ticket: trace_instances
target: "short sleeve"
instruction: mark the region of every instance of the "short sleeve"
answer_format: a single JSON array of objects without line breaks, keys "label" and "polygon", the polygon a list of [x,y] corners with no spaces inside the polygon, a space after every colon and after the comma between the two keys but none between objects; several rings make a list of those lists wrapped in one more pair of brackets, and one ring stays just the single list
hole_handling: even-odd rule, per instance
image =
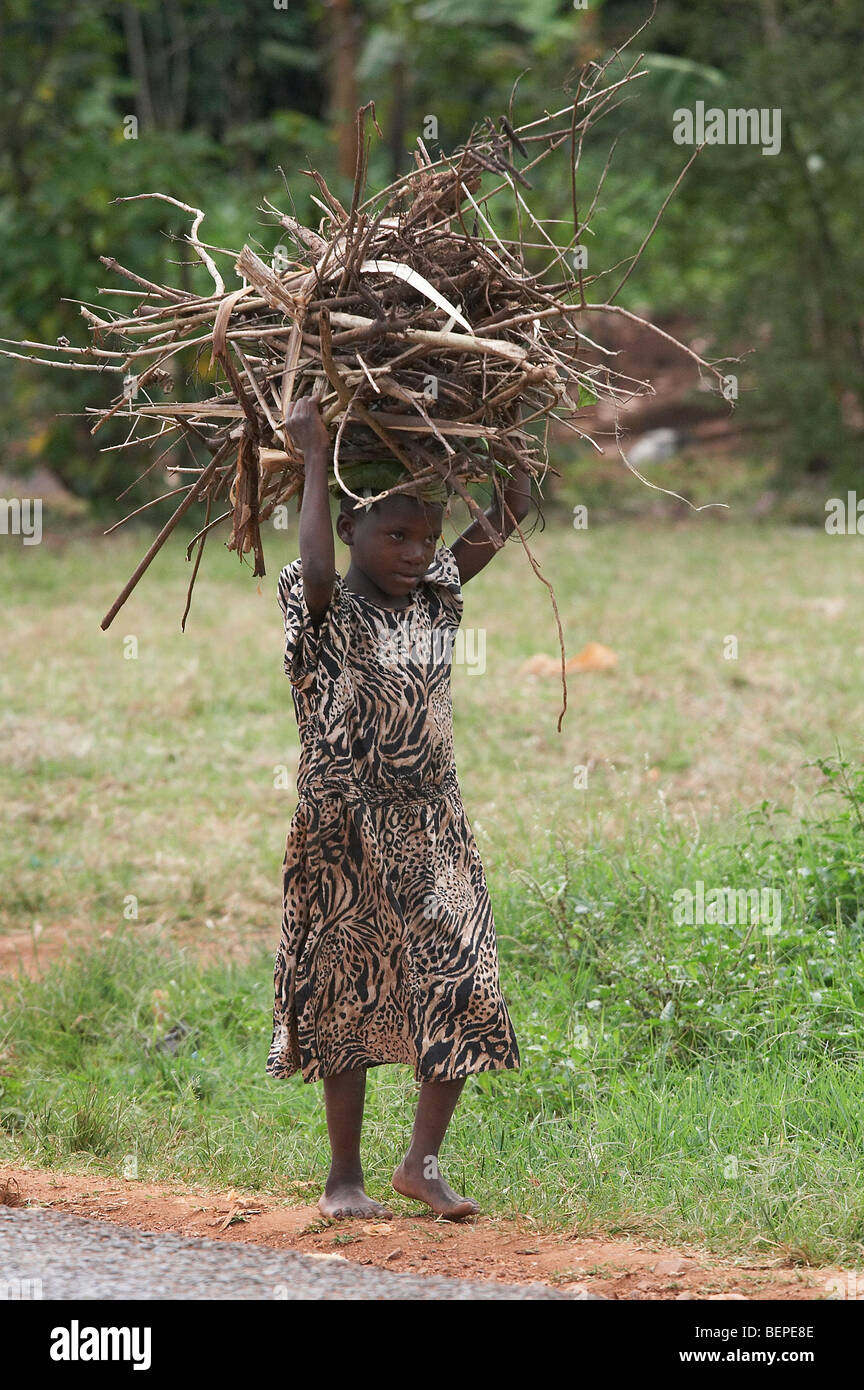
[{"label": "short sleeve", "polygon": [[437,598],[443,624],[454,630],[459,627],[462,619],[463,605],[461,582],[457,563],[452,551],[448,546],[442,545],[437,549],[421,582],[432,590]]},{"label": "short sleeve", "polygon": [[305,690],[315,685],[321,649],[325,643],[339,658],[344,657],[347,647],[347,626],[346,601],[341,577],[337,572],[329,608],[316,631],[306,603],[302,578],[302,561],[298,558],[282,569],[277,579],[277,600],[283,615],[285,639],[283,669],[296,690]]}]

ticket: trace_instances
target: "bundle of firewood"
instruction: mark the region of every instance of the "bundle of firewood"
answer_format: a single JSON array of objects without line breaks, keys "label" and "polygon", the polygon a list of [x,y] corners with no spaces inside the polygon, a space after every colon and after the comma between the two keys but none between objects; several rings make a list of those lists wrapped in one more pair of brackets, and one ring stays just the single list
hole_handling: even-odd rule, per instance
[{"label": "bundle of firewood", "polygon": [[[261,528],[276,508],[302,492],[303,463],[284,424],[290,402],[315,392],[333,441],[331,475],[350,494],[351,465],[388,458],[398,460],[417,483],[441,477],[494,540],[495,536],[467,483],[501,479],[517,462],[540,484],[548,467],[544,432],[528,426],[577,409],[580,389],[594,397],[615,389],[613,372],[579,360],[580,335],[572,322],[579,295],[579,275],[526,207],[524,219],[546,243],[548,265],[541,274],[528,271],[523,241],[504,240],[493,227],[488,202],[503,191],[531,185],[508,157],[528,148],[513,129],[499,142],[488,135],[435,162],[423,146],[413,172],[362,203],[364,171],[359,172],[352,205],[344,208],[316,170],[306,171],[317,184],[324,216],[315,231],[266,202],[280,239],[268,262],[247,244],[234,259],[239,288],[226,290],[212,257],[199,240],[200,211],[190,238],[214,278],[216,293],[203,298],[153,285],[130,315],[101,318],[82,305],[94,335],[92,352],[105,358],[109,342],[123,347],[124,392],[109,407],[96,410],[100,425],[110,418],[136,418],[152,445],[163,447],[174,431],[183,431],[212,455],[186,500],[227,499],[231,508],[209,524],[231,519],[229,548],[254,554],[254,575],[265,573]],[[211,395],[178,400],[167,363],[188,347],[212,355],[221,379]],[[498,143],[505,177],[499,187],[476,199]]]},{"label": "bundle of firewood", "polygon": [[[589,65],[569,106],[515,129],[507,116],[483,123],[455,153],[433,158],[420,138],[412,172],[365,198],[368,151],[364,124],[372,102],[357,114],[357,166],[351,205],[343,206],[317,170],[307,170],[322,217],[314,230],[265,200],[278,243],[269,256],[208,246],[201,238],[202,211],[162,193],[135,195],[165,199],[194,217],[187,239],[214,283],[205,296],[151,282],[106,257],[103,264],[136,286],[102,293],[136,298],[133,311],[81,309],[93,336],[86,348],[59,341],[47,365],[117,373],[119,390],[109,406],[92,407],[94,434],[112,420],[121,422],[134,457],[145,448],[162,457],[183,436],[194,446],[184,468],[172,457],[170,471],[194,475],[178,492],[186,493],[102,622],[107,627],[175,526],[195,503],[204,507],[203,525],[186,549],[198,545],[186,613],[206,538],[220,523],[230,523],[229,548],[254,557],[254,576],[265,574],[261,527],[281,505],[302,495],[303,463],[285,424],[290,403],[314,392],[332,439],[331,477],[352,497],[350,466],[386,458],[398,460],[414,479],[391,492],[441,477],[496,544],[502,543],[467,485],[482,481],[498,492],[515,464],[527,470],[539,493],[549,466],[546,445],[552,419],[588,437],[565,416],[579,410],[581,402],[628,397],[645,385],[617,376],[608,351],[584,332],[589,312],[628,313],[611,302],[589,303],[583,238],[597,198],[580,218],[576,180],[584,138],[592,122],[619,102],[624,88],[638,76],[638,60],[615,82],[606,79],[606,66]],[[530,169],[560,148],[573,211],[566,238],[556,233],[563,219],[542,219],[532,211]],[[214,257],[230,257],[237,288],[226,288]],[[496,213],[502,198],[514,204],[509,237]]]}]

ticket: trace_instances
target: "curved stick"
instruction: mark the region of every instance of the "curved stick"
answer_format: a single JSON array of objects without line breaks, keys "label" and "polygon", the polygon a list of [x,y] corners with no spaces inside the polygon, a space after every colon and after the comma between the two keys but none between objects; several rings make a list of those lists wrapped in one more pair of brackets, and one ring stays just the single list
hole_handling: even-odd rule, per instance
[{"label": "curved stick", "polygon": [[202,209],[195,208],[168,195],[158,193],[146,193],[115,198],[112,202],[121,202],[152,198],[166,201],[195,217],[187,239],[194,248],[213,279],[216,293],[219,297],[225,294],[225,285],[212,259],[205,250],[198,238],[198,230],[205,215]]}]

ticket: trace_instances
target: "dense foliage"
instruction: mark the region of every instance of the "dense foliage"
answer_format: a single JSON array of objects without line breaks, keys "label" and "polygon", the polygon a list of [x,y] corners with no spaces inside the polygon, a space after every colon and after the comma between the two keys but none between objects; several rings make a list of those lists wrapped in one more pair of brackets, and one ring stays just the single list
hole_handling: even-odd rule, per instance
[{"label": "dense foliage", "polygon": [[[97,260],[110,254],[159,280],[197,285],[203,273],[177,236],[189,227],[184,214],[155,201],[111,205],[114,197],[159,189],[206,209],[205,240],[226,248],[270,238],[255,210],[264,193],[284,193],[282,169],[303,221],[317,217],[301,168],[317,165],[340,197],[350,188],[352,110],[373,97],[384,138],[372,142],[371,182],[383,183],[408,166],[417,135],[452,150],[485,114],[505,111],[515,84],[517,117],[567,104],[582,64],[624,42],[650,11],[630,0],[593,0],[586,10],[561,0],[394,0],[206,0],[135,0],[119,5],[100,0],[10,0],[0,26],[0,215],[6,271],[0,291],[1,335],[52,342],[61,334],[83,344],[87,332],[68,296],[89,300],[102,283],[121,285]],[[821,471],[838,487],[853,480],[864,419],[862,392],[862,253],[855,218],[864,176],[864,112],[858,96],[859,0],[818,6],[813,0],[732,0],[724,6],[690,6],[682,0],[661,0],[656,17],[635,42],[649,73],[596,133],[582,160],[583,197],[593,194],[615,136],[617,143],[588,238],[591,273],[622,275],[692,151],[672,140],[673,112],[697,103],[782,111],[782,148],[768,156],[757,146],[707,145],[670,203],[661,225],[617,302],[659,316],[685,313],[695,336],[711,335],[715,353],[750,351],[739,366],[741,411],[758,428],[783,482]],[[0,433],[5,461],[21,471],[44,459],[82,496],[112,497],[130,478],[115,454],[97,452],[80,411],[113,386],[88,374],[51,372],[4,360],[0,373]],[[549,216],[571,217],[569,188],[561,185],[559,165],[554,178],[539,171],[534,204]]]}]

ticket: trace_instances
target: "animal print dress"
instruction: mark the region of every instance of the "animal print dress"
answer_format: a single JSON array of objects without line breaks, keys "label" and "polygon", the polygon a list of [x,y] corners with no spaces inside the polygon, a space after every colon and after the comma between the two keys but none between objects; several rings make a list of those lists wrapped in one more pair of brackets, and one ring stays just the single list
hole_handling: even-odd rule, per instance
[{"label": "animal print dress", "polygon": [[283,917],[275,965],[274,1029],[265,1072],[281,1079],[300,1071],[306,1083],[352,1068],[399,1062],[413,1066],[415,1080],[455,1079],[479,1072],[520,1067],[518,1044],[499,986],[497,950],[492,910],[481,859],[461,802],[453,752],[450,683],[452,642],[462,616],[462,596],[455,555],[442,544],[405,609],[386,609],[347,589],[337,573],[329,609],[316,633],[305,604],[299,558],[282,569],[276,588],[285,628],[284,672],[289,676],[301,743],[296,807],[290,823],[283,865]]}]

